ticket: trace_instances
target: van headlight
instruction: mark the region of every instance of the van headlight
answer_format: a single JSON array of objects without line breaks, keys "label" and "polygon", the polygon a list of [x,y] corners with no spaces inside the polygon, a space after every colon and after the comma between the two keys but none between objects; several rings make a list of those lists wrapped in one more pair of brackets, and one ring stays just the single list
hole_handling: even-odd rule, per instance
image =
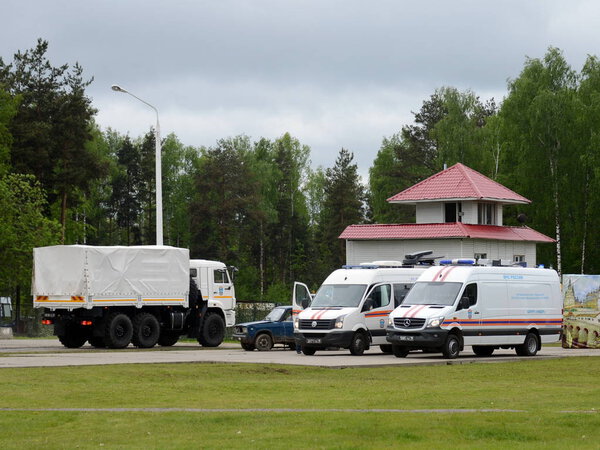
[{"label": "van headlight", "polygon": [[394,318],[390,316],[388,316],[388,326],[393,327],[394,325]]},{"label": "van headlight", "polygon": [[343,327],[344,320],[345,316],[341,316],[337,318],[336,318],[334,327],[337,329],[342,329]]},{"label": "van headlight", "polygon": [[293,326],[295,330],[298,330],[299,328],[299,319],[298,317],[294,317],[293,322]]},{"label": "van headlight", "polygon": [[445,317],[441,316],[439,317],[430,318],[427,323],[427,328],[436,327],[440,327],[444,320],[444,318]]}]

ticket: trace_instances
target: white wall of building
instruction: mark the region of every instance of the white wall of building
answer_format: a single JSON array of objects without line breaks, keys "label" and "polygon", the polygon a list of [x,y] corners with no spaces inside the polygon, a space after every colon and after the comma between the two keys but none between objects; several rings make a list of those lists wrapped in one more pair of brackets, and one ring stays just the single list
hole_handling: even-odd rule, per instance
[{"label": "white wall of building", "polygon": [[536,267],[536,244],[531,242],[487,240],[481,239],[453,239],[423,240],[346,240],[346,263],[351,265],[380,260],[402,260],[406,254],[427,250],[433,250],[435,255],[450,259],[459,258],[474,258],[475,254],[485,254],[488,259],[504,259],[513,260],[515,255],[523,255],[529,267]]},{"label": "white wall of building", "polygon": [[427,202],[423,203],[416,203],[416,224],[425,223],[444,223],[444,207],[443,203],[435,202]]}]

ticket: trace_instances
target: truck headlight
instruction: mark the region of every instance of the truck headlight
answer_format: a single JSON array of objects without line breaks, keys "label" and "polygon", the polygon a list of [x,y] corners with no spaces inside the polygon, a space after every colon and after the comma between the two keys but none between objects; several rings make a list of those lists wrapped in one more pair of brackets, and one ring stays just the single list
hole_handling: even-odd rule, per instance
[{"label": "truck headlight", "polygon": [[345,316],[341,316],[337,318],[336,318],[334,327],[337,329],[339,329],[343,328],[343,325]]},{"label": "truck headlight", "polygon": [[440,317],[438,317],[430,318],[427,323],[427,328],[434,327],[440,327],[444,320],[444,317],[442,316]]}]

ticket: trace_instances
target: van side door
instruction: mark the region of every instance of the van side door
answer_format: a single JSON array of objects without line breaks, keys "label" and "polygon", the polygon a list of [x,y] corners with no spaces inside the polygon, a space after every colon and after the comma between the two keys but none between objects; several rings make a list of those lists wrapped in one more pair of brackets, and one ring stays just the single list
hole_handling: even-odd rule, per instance
[{"label": "van side door", "polygon": [[308,307],[312,301],[312,296],[308,287],[306,284],[299,282],[294,282],[293,296],[292,301],[293,307],[292,314],[295,315],[299,314],[302,310]]},{"label": "van side door", "polygon": [[394,304],[392,300],[392,286],[389,284],[380,284],[372,287],[370,291],[363,302],[362,310],[361,311],[364,315],[365,323],[373,338],[373,344],[378,345],[382,343],[375,342],[375,337],[383,337],[385,340],[388,317],[394,308]]},{"label": "van side door", "polygon": [[465,285],[459,296],[456,305],[456,310],[453,315],[454,321],[460,324],[463,332],[464,342],[465,345],[478,345],[480,340],[478,336],[481,330],[481,301],[477,282],[471,281]]}]

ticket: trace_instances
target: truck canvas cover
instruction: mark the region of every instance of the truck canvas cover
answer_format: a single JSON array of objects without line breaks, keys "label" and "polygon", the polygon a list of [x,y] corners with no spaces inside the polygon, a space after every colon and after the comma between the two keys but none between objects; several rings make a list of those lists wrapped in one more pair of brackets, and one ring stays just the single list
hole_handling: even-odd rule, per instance
[{"label": "truck canvas cover", "polygon": [[[32,285],[32,293],[36,303],[45,297],[65,298],[82,297],[81,301],[86,302],[94,297],[113,298],[129,298],[138,301],[149,299],[178,299],[186,302],[189,289],[189,250],[166,246],[109,246],[60,245],[47,247],[35,248],[33,252],[34,266]],[[52,298],[45,299],[51,303]]]}]

